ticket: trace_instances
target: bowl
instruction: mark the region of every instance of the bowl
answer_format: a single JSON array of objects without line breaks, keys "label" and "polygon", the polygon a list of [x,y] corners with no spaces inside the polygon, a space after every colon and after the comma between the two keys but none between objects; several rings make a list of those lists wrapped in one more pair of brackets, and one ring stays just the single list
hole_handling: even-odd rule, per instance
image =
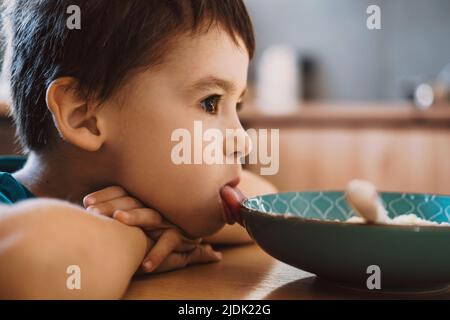
[{"label": "bowl", "polygon": [[[241,205],[240,211],[244,225],[250,235],[263,250],[278,260],[308,272],[316,274],[319,278],[349,287],[367,290],[373,288],[392,291],[433,291],[448,288],[450,281],[450,226],[406,226],[379,224],[349,223],[344,221],[356,214],[348,205],[343,191],[328,191],[324,192],[293,192],[264,195],[246,199]],[[391,218],[403,214],[413,213],[422,218],[438,222],[450,222],[450,196],[406,193],[380,192],[380,197]],[[373,276],[380,277],[377,281]]]}]

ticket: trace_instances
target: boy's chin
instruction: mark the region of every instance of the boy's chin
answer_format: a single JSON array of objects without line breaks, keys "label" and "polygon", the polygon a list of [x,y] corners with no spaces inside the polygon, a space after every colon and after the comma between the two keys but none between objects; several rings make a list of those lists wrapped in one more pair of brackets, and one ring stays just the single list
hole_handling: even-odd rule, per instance
[{"label": "boy's chin", "polygon": [[202,238],[214,235],[224,227],[226,223],[224,218],[223,207],[218,197],[212,201],[192,201],[195,202],[205,204],[205,205],[195,207],[178,203],[178,206],[185,209],[175,208],[171,208],[172,212],[184,212],[183,216],[178,215],[173,220],[168,216],[169,220],[176,224],[189,238]]},{"label": "boy's chin", "polygon": [[225,225],[225,223],[221,223],[213,226],[209,225],[207,226],[203,226],[192,228],[193,229],[188,228],[188,230],[184,230],[189,237],[195,239],[208,237],[213,235],[221,230]]},{"label": "boy's chin", "polygon": [[207,223],[193,223],[193,220],[190,221],[191,225],[183,227],[182,228],[187,235],[191,238],[204,238],[213,235],[222,229],[226,224],[223,220],[221,216],[216,216],[212,217],[210,216],[202,217],[202,221]]}]

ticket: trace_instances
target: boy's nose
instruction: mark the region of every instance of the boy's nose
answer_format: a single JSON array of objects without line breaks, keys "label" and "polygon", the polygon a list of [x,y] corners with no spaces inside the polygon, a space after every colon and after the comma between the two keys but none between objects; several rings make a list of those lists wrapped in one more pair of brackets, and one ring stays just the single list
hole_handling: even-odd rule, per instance
[{"label": "boy's nose", "polygon": [[251,152],[252,148],[252,142],[249,136],[245,130],[239,125],[239,127],[226,129],[225,136],[225,140],[223,144],[224,148],[223,152],[226,157],[234,157],[239,158],[247,156]]}]

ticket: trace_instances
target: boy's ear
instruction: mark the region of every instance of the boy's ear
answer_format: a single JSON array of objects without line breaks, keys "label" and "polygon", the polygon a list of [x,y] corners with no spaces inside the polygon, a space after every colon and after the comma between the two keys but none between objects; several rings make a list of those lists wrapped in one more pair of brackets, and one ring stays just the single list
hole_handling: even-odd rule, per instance
[{"label": "boy's ear", "polygon": [[64,77],[53,80],[47,89],[46,97],[47,106],[52,113],[56,127],[61,137],[65,140],[78,147],[88,151],[98,151],[103,144],[105,139],[104,125],[100,116],[99,118],[98,108],[92,106],[86,97],[81,94],[78,89],[78,81],[74,78],[68,77]]}]

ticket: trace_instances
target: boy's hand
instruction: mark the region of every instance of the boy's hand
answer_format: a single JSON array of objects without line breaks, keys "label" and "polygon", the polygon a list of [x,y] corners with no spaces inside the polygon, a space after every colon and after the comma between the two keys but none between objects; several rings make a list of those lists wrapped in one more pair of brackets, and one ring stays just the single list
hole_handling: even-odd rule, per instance
[{"label": "boy's hand", "polygon": [[214,262],[220,261],[222,256],[220,252],[214,251],[210,245],[202,244],[200,239],[191,239],[185,236],[181,230],[176,226],[171,224],[167,221],[156,211],[149,208],[145,208],[140,201],[130,196],[122,187],[116,186],[112,186],[90,194],[83,199],[83,203],[86,209],[91,213],[104,215],[115,219],[130,226],[136,226],[142,228],[146,233],[155,243],[145,258],[142,264],[142,270],[149,272],[153,271],[158,272],[173,270],[185,267],[187,265]]}]

